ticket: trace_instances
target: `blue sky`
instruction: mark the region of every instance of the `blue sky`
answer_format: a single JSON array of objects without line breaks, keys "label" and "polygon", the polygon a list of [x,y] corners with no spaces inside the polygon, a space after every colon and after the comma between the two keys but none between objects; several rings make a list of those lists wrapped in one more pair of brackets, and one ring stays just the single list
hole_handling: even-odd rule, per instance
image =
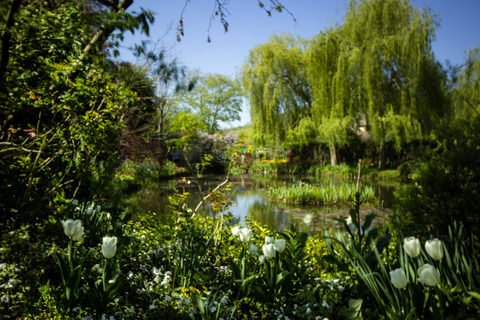
[{"label": "blue sky", "polygon": [[[150,30],[150,38],[138,33],[126,36],[121,48],[121,60],[136,62],[128,47],[143,40],[147,40],[169,49],[170,53],[189,69],[199,69],[203,72],[217,73],[234,76],[253,47],[266,42],[273,33],[282,33],[287,32],[303,38],[310,38],[334,23],[341,24],[349,1],[337,0],[281,0],[282,4],[292,13],[296,21],[286,12],[280,13],[274,12],[270,18],[266,12],[259,8],[257,0],[232,0],[227,4],[229,29],[226,34],[218,17],[211,22],[210,33],[211,42],[207,44],[208,30],[215,0],[190,0],[183,15],[185,35],[180,43],[176,41],[175,29],[185,4],[185,0],[135,0],[129,11],[138,11],[140,7],[151,10],[155,15],[155,21]],[[454,64],[462,64],[466,50],[480,46],[480,0],[418,0],[412,2],[416,8],[428,4],[434,13],[440,15],[440,26],[436,32],[436,39],[432,45],[437,60],[444,62],[447,58]],[[243,125],[249,121],[248,105],[241,114],[242,120],[231,124],[232,126]]]}]

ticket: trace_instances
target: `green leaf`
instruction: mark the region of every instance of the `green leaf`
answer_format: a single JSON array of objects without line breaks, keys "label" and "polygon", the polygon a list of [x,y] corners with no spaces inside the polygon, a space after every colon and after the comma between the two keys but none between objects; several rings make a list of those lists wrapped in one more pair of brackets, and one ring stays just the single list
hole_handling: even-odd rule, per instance
[{"label": "green leaf", "polygon": [[479,300],[480,300],[480,293],[473,291],[468,291],[467,293],[473,297]]},{"label": "green leaf", "polygon": [[69,277],[69,269],[57,251],[55,251],[55,255],[58,263],[60,267],[61,271],[63,285],[66,286],[66,283]]},{"label": "green leaf", "polygon": [[362,228],[364,232],[370,227],[372,222],[377,215],[374,213],[369,213],[365,218],[364,225],[363,223],[363,228]]}]

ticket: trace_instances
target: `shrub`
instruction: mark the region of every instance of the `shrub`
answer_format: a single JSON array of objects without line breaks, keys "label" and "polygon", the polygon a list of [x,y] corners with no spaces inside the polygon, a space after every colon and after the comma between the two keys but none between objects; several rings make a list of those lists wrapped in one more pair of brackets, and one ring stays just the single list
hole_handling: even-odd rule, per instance
[{"label": "shrub", "polygon": [[423,163],[412,176],[413,183],[397,191],[398,203],[396,207],[396,215],[401,222],[405,229],[415,230],[417,234],[427,237],[433,232],[437,232],[443,235],[447,234],[447,227],[457,221],[464,227],[467,235],[471,233],[478,234],[480,230],[480,204],[478,200],[480,196],[480,149],[478,145],[480,138],[480,120],[469,123],[463,122],[444,129],[438,135],[433,137],[436,142],[436,147],[431,150]]}]

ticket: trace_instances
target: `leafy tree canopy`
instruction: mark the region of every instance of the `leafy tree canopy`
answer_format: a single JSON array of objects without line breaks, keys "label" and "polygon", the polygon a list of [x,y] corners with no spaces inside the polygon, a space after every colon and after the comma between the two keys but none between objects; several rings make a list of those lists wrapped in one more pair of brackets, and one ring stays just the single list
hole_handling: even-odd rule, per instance
[{"label": "leafy tree canopy", "polygon": [[195,88],[191,91],[179,96],[179,104],[184,107],[192,110],[196,114],[206,130],[209,134],[213,134],[220,129],[220,122],[229,122],[240,119],[239,113],[241,112],[242,98],[240,89],[235,81],[223,75],[217,74],[212,74],[202,75],[197,72]]}]

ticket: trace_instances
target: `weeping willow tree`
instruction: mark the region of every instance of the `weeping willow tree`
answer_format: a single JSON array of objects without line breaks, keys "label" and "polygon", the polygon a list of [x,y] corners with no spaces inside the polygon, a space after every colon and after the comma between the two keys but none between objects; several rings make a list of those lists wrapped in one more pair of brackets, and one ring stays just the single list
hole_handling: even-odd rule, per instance
[{"label": "weeping willow tree", "polygon": [[431,46],[439,20],[426,8],[416,9],[407,0],[351,0],[342,25],[330,28],[319,34],[310,41],[299,41],[288,35],[271,37],[270,41],[253,49],[242,69],[243,86],[250,101],[252,122],[254,130],[264,143],[266,139],[275,144],[284,142],[286,134],[299,142],[314,137],[329,145],[332,165],[337,164],[337,149],[347,144],[349,135],[361,121],[366,121],[380,155],[379,168],[385,168],[385,148],[387,143],[393,143],[397,149],[412,141],[420,139],[427,134],[446,113],[448,104],[446,99],[443,70],[435,61]]},{"label": "weeping willow tree", "polygon": [[311,100],[310,89],[305,62],[305,42],[287,34],[272,36],[267,43],[257,46],[250,51],[247,61],[243,64],[241,74],[242,84],[245,96],[249,99],[252,124],[255,135],[255,140],[265,145],[278,145],[284,142],[289,129],[297,127],[301,119],[311,117]]},{"label": "weeping willow tree", "polygon": [[313,38],[309,46],[308,57],[309,75],[313,100],[312,107],[312,119],[317,128],[318,137],[329,145],[331,162],[332,166],[337,164],[337,148],[348,142],[348,132],[353,126],[354,121],[359,113],[359,108],[357,86],[357,70],[350,65],[358,53],[357,48],[351,48],[343,38],[339,28],[331,28]]},{"label": "weeping willow tree", "polygon": [[431,47],[431,43],[434,38],[438,20],[427,7],[420,9],[414,8],[407,0],[383,0],[357,1],[351,0],[340,32],[345,50],[351,52],[346,70],[338,69],[340,82],[343,82],[345,87],[352,84],[351,76],[356,77],[355,89],[349,93],[349,97],[353,97],[359,105],[359,111],[364,114],[371,128],[371,132],[379,150],[380,156],[379,167],[383,168],[385,164],[385,143],[392,140],[399,149],[403,144],[419,138],[428,133],[445,112],[444,90],[440,69],[435,62]]},{"label": "weeping willow tree", "polygon": [[454,100],[454,110],[456,118],[461,119],[465,119],[480,118],[480,48],[476,47],[468,51],[465,62],[462,69],[458,73],[457,77],[453,94]]}]

